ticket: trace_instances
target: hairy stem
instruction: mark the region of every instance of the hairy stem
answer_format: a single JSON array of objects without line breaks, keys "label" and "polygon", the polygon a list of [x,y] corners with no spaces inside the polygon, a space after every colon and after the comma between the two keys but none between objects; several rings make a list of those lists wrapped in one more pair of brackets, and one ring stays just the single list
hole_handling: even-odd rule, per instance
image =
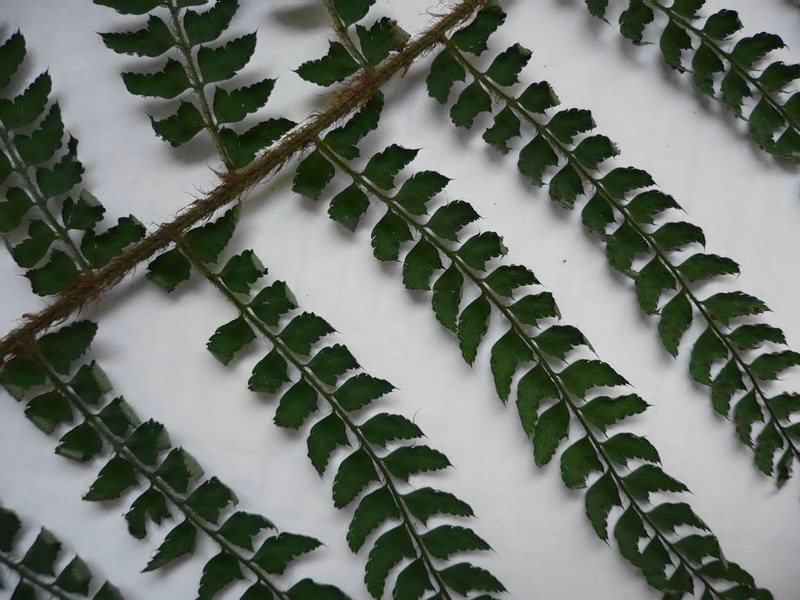
[{"label": "hairy stem", "polygon": [[61,293],[53,304],[36,314],[23,316],[24,323],[0,340],[0,366],[10,354],[21,353],[34,342],[36,337],[56,323],[64,320],[101,296],[116,285],[133,269],[173,243],[178,237],[222,207],[237,200],[262,180],[272,175],[289,160],[312,147],[317,136],[365,103],[395,75],[405,71],[421,56],[441,43],[445,33],[467,20],[490,0],[463,0],[453,11],[438,19],[432,27],[409,43],[400,52],[393,54],[374,70],[363,71],[338,93],[332,106],[289,133],[278,143],[245,168],[224,175],[221,185],[207,195],[191,204],[172,221],[164,224],[142,240],[130,246],[107,265],[93,274],[83,274],[71,286]]},{"label": "hairy stem", "polygon": [[332,390],[324,382],[320,381],[310,368],[274,333],[232,292],[224,284],[192,251],[190,246],[180,239],[177,244],[183,254],[201,275],[214,285],[238,311],[240,315],[261,333],[283,357],[298,370],[302,379],[327,401],[333,411],[357,440],[361,449],[365,451],[380,474],[381,484],[386,487],[401,515],[404,527],[415,544],[418,558],[422,559],[430,575],[438,587],[436,591],[443,600],[452,600],[446,585],[434,565],[432,558],[423,542],[408,508],[394,481],[393,477],[385,463],[366,438],[361,429],[350,417],[348,413],[337,401]]},{"label": "hairy stem", "polygon": [[783,117],[790,129],[800,134],[800,122],[778,101],[773,92],[766,88],[758,79],[752,75],[748,69],[744,68],[737,63],[731,54],[722,49],[718,41],[708,35],[702,30],[695,27],[687,20],[670,8],[663,5],[656,0],[644,0],[644,4],[655,10],[664,14],[674,23],[681,28],[694,34],[707,47],[722,60],[730,65],[731,69],[741,77],[751,86],[757,90],[763,99]]},{"label": "hairy stem", "polygon": [[173,37],[180,52],[184,59],[182,64],[195,96],[206,129],[209,133],[215,149],[229,171],[234,170],[234,165],[221,138],[219,125],[210,108],[205,90],[206,84],[201,75],[196,61],[192,53],[192,49],[180,18],[180,13],[175,0],[168,0],[167,5],[170,15],[170,20]]},{"label": "hairy stem", "polygon": [[758,379],[735,345],[703,305],[679,270],[669,259],[666,252],[660,247],[653,236],[639,223],[633,218],[627,209],[591,172],[546,126],[540,123],[522,107],[516,99],[505,92],[471,64],[454,46],[447,44],[448,49],[464,67],[468,69],[478,82],[488,91],[500,99],[547,140],[550,145],[558,150],[576,170],[584,181],[590,184],[605,201],[618,213],[623,217],[624,222],[634,229],[643,238],[664,267],[669,271],[694,307],[706,322],[745,374],[752,388],[760,398],[762,407],[772,419],[785,443],[796,457],[800,458],[800,451],[785,427],[780,421],[769,403]]},{"label": "hairy stem", "polygon": [[6,155],[10,158],[14,171],[20,175],[26,188],[38,209],[56,236],[67,248],[84,273],[91,273],[92,269],[70,236],[67,230],[58,220],[47,205],[47,199],[33,180],[28,171],[28,167],[19,155],[10,133],[4,128],[0,126],[0,136]]},{"label": "hairy stem", "polygon": [[125,444],[125,440],[113,433],[106,425],[77,394],[73,393],[36,349],[28,355],[45,375],[61,396],[65,398],[83,417],[92,428],[113,450],[115,454],[127,462],[155,488],[174,504],[196,528],[202,531],[255,576],[259,582],[272,591],[275,596],[281,600],[289,600],[288,596],[271,582],[267,573],[253,560],[242,555],[236,546],[230,542],[194,511],[187,501],[156,473],[155,469],[143,463]]},{"label": "hairy stem", "polygon": [[75,597],[65,592],[54,585],[49,583],[44,580],[35,572],[21,563],[14,560],[6,553],[0,552],[0,564],[4,565],[11,570],[15,571],[19,575],[21,579],[28,581],[48,594],[53,598],[57,598],[61,600],[75,600]]},{"label": "hairy stem", "polygon": [[318,147],[322,153],[352,179],[355,184],[384,203],[399,217],[422,237],[448,258],[464,277],[468,278],[479,290],[482,296],[492,303],[521,339],[559,391],[560,399],[565,402],[582,427],[597,453],[601,456],[608,472],[628,499],[630,504],[645,523],[649,525],[665,546],[669,548],[682,564],[702,582],[705,587],[719,597],[722,597],[678,548],[659,531],[646,512],[628,490],[620,474],[590,426],[584,418],[560,377],[551,367],[545,355],[528,332],[525,326],[511,311],[503,301],[479,275],[465,263],[458,254],[444,243],[428,228],[420,223],[400,205],[387,194],[369,182],[364,176],[353,169],[320,141]]}]

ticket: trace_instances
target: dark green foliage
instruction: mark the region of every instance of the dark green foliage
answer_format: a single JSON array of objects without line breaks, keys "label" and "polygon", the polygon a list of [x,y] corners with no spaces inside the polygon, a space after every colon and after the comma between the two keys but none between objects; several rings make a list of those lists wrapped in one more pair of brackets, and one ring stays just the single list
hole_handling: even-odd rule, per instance
[{"label": "dark green foliage", "polygon": [[[63,435],[55,452],[84,463],[110,447],[112,454],[83,498],[90,501],[106,501],[120,498],[127,491],[148,483],[148,489],[137,493],[125,515],[130,533],[139,540],[147,536],[148,522],[159,523],[172,516],[172,509],[183,515],[184,520],[172,528],[144,570],[155,570],[195,550],[198,534],[207,534],[220,545],[220,552],[206,563],[200,583],[199,597],[211,598],[220,590],[252,570],[250,561],[258,559],[275,566],[274,573],[282,572],[295,557],[318,546],[319,542],[311,538],[285,533],[276,534],[283,547],[266,550],[270,540],[252,557],[243,551],[252,551],[254,538],[264,529],[273,527],[271,522],[260,515],[242,512],[229,514],[229,509],[238,502],[234,492],[215,477],[203,479],[203,470],[184,449],[173,448],[164,426],[152,420],[142,423],[121,397],[106,403],[103,398],[112,390],[107,378],[94,361],[77,369],[70,365],[84,354],[97,329],[93,322],[81,321],[41,338],[37,346],[38,351],[53,369],[41,380],[30,364],[18,363],[5,366],[1,374],[5,385],[15,386],[22,400],[27,386],[46,384],[55,388],[30,399],[25,413],[48,434],[63,424],[72,424],[73,413],[81,415],[81,422]],[[40,537],[23,560],[23,564],[38,572],[52,574],[55,550],[51,539]],[[73,561],[64,568],[54,583],[62,588],[79,594],[88,581],[82,563]],[[95,598],[116,598],[113,588],[104,587]],[[301,540],[304,549],[298,552],[296,543],[283,544],[283,540]],[[69,381],[62,381],[56,372],[64,375],[75,373]],[[262,583],[266,582],[261,573],[255,573]],[[5,541],[0,530],[0,545]]]},{"label": "dark green foliage", "polygon": [[359,69],[358,64],[351,56],[343,45],[338,42],[331,42],[328,52],[323,58],[307,62],[297,68],[296,73],[305,80],[318,85],[326,87],[343,80],[352,75]]},{"label": "dark green foliage", "polygon": [[249,114],[264,106],[269,99],[275,84],[275,79],[266,79],[251,85],[229,91],[217,87],[214,93],[213,104],[213,109],[218,122],[223,123],[237,122],[242,120]]},{"label": "dark green foliage", "polygon": [[100,34],[106,46],[116,52],[123,54],[134,54],[149,57],[159,57],[175,45],[175,41],[166,23],[161,19],[155,16],[150,16],[146,27],[134,32],[114,33],[104,33]]},{"label": "dark green foliage", "polygon": [[[55,568],[63,545],[47,528],[42,528],[36,538],[20,558],[21,548],[17,548],[17,537],[22,528],[22,523],[15,513],[6,508],[0,507],[0,557],[8,570],[20,578],[12,597],[16,600],[39,597],[39,592],[49,595],[56,594],[60,597],[73,597],[68,595],[73,593],[88,598],[90,585],[93,577],[87,565],[79,556],[75,556],[62,567]],[[123,600],[122,596],[114,586],[106,581],[91,598],[95,600]]]},{"label": "dark green foliage", "polygon": [[[786,359],[762,358],[753,367],[737,352],[765,340],[747,333],[743,339],[717,328],[733,325],[739,318],[757,316],[768,309],[762,301],[742,292],[722,292],[700,300],[693,283],[738,273],[738,265],[730,258],[698,252],[681,261],[672,254],[692,244],[706,244],[702,229],[688,222],[668,220],[661,214],[680,207],[670,196],[651,188],[655,183],[649,173],[629,166],[600,173],[599,166],[618,152],[612,141],[600,134],[577,139],[595,126],[591,114],[585,110],[565,109],[544,120],[537,117],[559,103],[548,83],[532,84],[515,100],[487,74],[465,68],[474,76],[466,88],[479,87],[502,108],[497,116],[512,114],[519,122],[527,121],[534,131],[530,140],[522,140],[518,163],[519,171],[538,187],[548,183],[550,198],[571,209],[581,195],[590,198],[582,211],[582,222],[606,243],[609,263],[634,280],[638,303],[646,314],[659,315],[658,330],[667,351],[677,356],[680,342],[697,312],[710,329],[695,342],[689,367],[694,380],[710,386],[713,406],[726,416],[744,400],[761,405],[766,401],[760,394],[749,396],[756,378],[772,378],[780,369],[793,363],[793,354],[779,354]],[[739,28],[737,15],[724,11],[709,20],[704,39],[693,56],[695,78],[707,78],[725,68],[713,40],[733,34]],[[452,321],[452,301],[461,297],[452,291],[434,297],[440,320],[460,334],[464,356],[471,362],[488,325],[488,318],[475,312],[482,303],[473,301],[474,316],[466,321],[463,329]],[[632,0],[620,18],[624,34],[637,42],[654,17],[648,1]],[[661,41],[669,60],[679,66],[682,52],[692,47],[685,27],[670,16],[670,26]],[[785,124],[779,111],[763,96],[757,103],[749,121],[770,133]],[[739,55],[756,61],[783,43],[768,35],[743,43]],[[769,83],[781,89],[797,77],[796,69],[775,63],[764,69]],[[517,405],[526,431],[534,432],[539,403],[521,393]],[[754,417],[762,412],[744,404],[741,436],[747,441]],[[701,5],[688,0],[663,10],[693,16]],[[565,369],[567,389],[580,397],[585,391],[582,381],[570,381],[575,373]],[[493,125],[483,138],[505,152],[505,134],[498,137]],[[519,321],[528,322],[524,303],[507,307]],[[496,379],[501,399],[507,396],[508,373]],[[607,2],[591,2],[588,7],[596,16],[604,16]],[[789,423],[773,424],[785,447]],[[598,385],[622,383],[609,373],[607,379],[598,372]],[[451,47],[449,52],[460,67],[470,61]],[[549,350],[559,359],[573,344],[567,344]],[[712,378],[710,373],[725,359],[727,367]],[[781,447],[765,442],[761,455]],[[546,459],[554,442],[550,439],[541,456]],[[536,325],[538,317],[534,312],[529,323]],[[541,350],[548,354],[546,335]],[[786,466],[778,478],[789,474]],[[790,126],[784,136],[794,135]],[[588,197],[588,188],[594,188],[594,194]],[[436,99],[447,101],[443,94]]]},{"label": "dark green foliage", "polygon": [[[708,16],[700,23],[686,22],[700,20],[699,11],[705,2],[697,0],[679,0],[668,7],[660,3],[651,3],[640,0],[630,0],[628,8],[620,15],[620,32],[637,44],[641,42],[644,31],[654,20],[654,10],[666,15],[659,43],[665,62],[680,72],[690,71],[697,87],[704,93],[725,103],[734,114],[749,121],[752,136],[764,150],[776,156],[795,162],[800,158],[800,118],[780,95],[791,82],[800,76],[800,67],[775,59],[762,70],[756,65],[771,53],[786,46],[779,36],[764,32],[738,39],[731,50],[726,41],[743,28],[736,11],[724,9]],[[603,19],[608,0],[586,0],[589,12]],[[744,100],[751,97],[757,99],[748,116],[743,110]],[[718,89],[714,82],[720,78]]]},{"label": "dark green foliage", "polygon": [[198,52],[197,60],[201,76],[206,84],[226,80],[232,77],[248,63],[255,50],[256,38],[255,34],[248,34],[232,41],[218,48],[209,48],[203,45]]}]

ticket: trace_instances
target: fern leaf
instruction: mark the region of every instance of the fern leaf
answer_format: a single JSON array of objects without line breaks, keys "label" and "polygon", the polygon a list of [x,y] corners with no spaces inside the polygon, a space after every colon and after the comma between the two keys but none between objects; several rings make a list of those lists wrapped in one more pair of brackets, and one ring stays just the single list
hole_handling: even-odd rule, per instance
[{"label": "fern leaf", "polygon": [[[20,559],[15,556],[20,550],[19,538],[23,525],[18,516],[8,508],[0,507],[0,561],[19,580],[11,597],[16,598],[37,598],[39,593],[66,598],[74,594],[89,597],[93,576],[88,566],[79,556],[75,556],[63,566],[55,566],[63,564],[59,559],[64,545],[47,528],[41,528],[37,536]],[[91,597],[95,600],[123,600],[123,596],[116,587],[106,581]]]},{"label": "fern leaf", "polygon": [[[738,39],[735,44],[730,39],[744,27],[735,11],[723,9],[702,19],[699,13],[705,2],[675,2],[668,6],[659,0],[632,0],[620,17],[620,32],[636,44],[641,43],[645,30],[654,20],[654,13],[658,12],[666,18],[658,41],[666,63],[680,72],[691,71],[694,82],[703,93],[726,104],[734,114],[749,121],[753,138],[766,152],[796,163],[800,152],[800,122],[788,102],[781,99],[780,95],[790,83],[800,77],[800,67],[775,59],[761,72],[755,66],[774,51],[782,49],[785,45],[779,36],[764,32]],[[608,0],[586,0],[591,14],[603,18]],[[755,97],[755,105],[747,115],[744,110],[744,99]],[[690,70],[685,62],[687,57],[691,57]],[[721,73],[719,90],[715,82]]]},{"label": "fern leaf", "polygon": [[[279,595],[283,594],[263,569],[274,569],[275,573],[282,572],[296,557],[321,545],[312,538],[283,532],[265,541],[261,548],[251,555],[254,539],[263,529],[275,528],[269,520],[256,514],[229,511],[238,501],[234,492],[215,477],[203,478],[203,470],[184,449],[173,448],[164,426],[152,420],[141,422],[121,397],[106,403],[104,398],[111,390],[110,382],[94,361],[75,370],[71,365],[87,351],[96,331],[95,323],[81,320],[41,339],[27,363],[4,366],[0,375],[5,385],[15,386],[21,400],[32,385],[46,385],[51,389],[45,393],[61,399],[57,414],[41,407],[54,402],[37,396],[30,401],[26,414],[44,430],[54,431],[58,424],[72,422],[73,413],[80,414],[82,421],[63,435],[56,452],[73,460],[85,462],[110,447],[112,455],[84,497],[88,501],[104,501],[120,498],[122,494],[147,482],[149,487],[134,499],[125,517],[131,534],[138,539],[146,537],[149,522],[160,523],[175,510],[183,516],[183,521],[172,528],[144,570],[156,570],[182,556],[194,553],[199,534],[205,536],[219,546],[219,553],[205,564],[199,587],[199,597],[211,598],[234,581],[254,576],[259,585]],[[54,545],[48,538],[34,545],[20,564],[53,575]],[[81,563],[72,561],[56,578],[55,585],[80,594],[84,571]],[[111,588],[102,588],[94,598],[114,598]],[[61,378],[74,372],[69,381]]]}]

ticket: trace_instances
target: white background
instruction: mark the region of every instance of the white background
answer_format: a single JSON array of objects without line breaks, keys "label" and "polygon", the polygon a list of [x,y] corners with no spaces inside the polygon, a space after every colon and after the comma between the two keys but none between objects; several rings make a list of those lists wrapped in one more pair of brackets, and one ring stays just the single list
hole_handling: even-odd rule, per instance
[{"label": "white background", "polygon": [[[618,554],[596,537],[583,513],[583,492],[564,489],[556,462],[537,470],[513,408],[498,402],[489,373],[487,342],[472,369],[463,364],[454,338],[435,321],[427,295],[406,292],[399,281],[399,265],[381,265],[370,255],[369,230],[383,212],[375,205],[354,237],[326,217],[326,202],[313,203],[291,193],[291,166],[249,196],[231,252],[253,247],[274,278],[286,280],[304,307],[326,317],[367,371],[399,387],[380,407],[414,417],[433,446],[445,452],[456,468],[415,482],[452,491],[471,504],[479,517],[470,523],[496,550],[473,559],[499,577],[515,599],[659,598]],[[658,447],[666,470],[692,488],[691,503],[718,536],[729,559],[740,562],[781,600],[798,599],[798,477],[780,491],[752,465],[752,453],[736,440],[732,425],[713,412],[707,389],[691,383],[687,370],[689,343],[700,331],[696,323],[674,361],[659,343],[654,320],[641,315],[629,282],[608,268],[602,246],[582,229],[578,213],[561,210],[517,174],[515,152],[504,158],[487,148],[479,134],[457,131],[423,87],[429,56],[402,80],[390,83],[382,126],[364,147],[373,152],[392,142],[423,149],[413,169],[435,169],[454,179],[446,197],[470,200],[484,218],[479,228],[498,230],[510,250],[508,261],[527,264],[558,300],[565,322],[580,327],[601,357],[627,377],[652,408],[628,424]],[[614,165],[645,168],[706,232],[709,252],[730,256],[741,264],[743,274],[723,287],[758,294],[774,311],[767,320],[783,328],[792,347],[800,350],[800,314],[797,310],[800,213],[798,169],[772,159],[752,143],[745,127],[662,62],[657,46],[636,48],[586,11],[580,0],[507,1],[508,22],[493,39],[496,52],[517,41],[534,50],[523,81],[550,80],[565,107],[590,108],[601,132],[617,142],[623,153]],[[142,267],[83,316],[101,321],[92,354],[141,416],[165,422],[175,445],[182,445],[239,494],[241,509],[261,512],[285,530],[314,535],[327,545],[291,568],[289,581],[306,576],[337,584],[355,598],[367,597],[362,582],[365,551],[354,557],[343,541],[352,510],[336,511],[329,497],[333,471],[320,480],[305,456],[305,435],[280,430],[271,423],[276,399],[259,397],[245,389],[249,372],[266,347],[245,353],[232,367],[223,367],[204,348],[208,336],[235,313],[207,284],[197,281],[170,297],[144,279]],[[132,29],[138,22],[85,0],[4,0],[0,10],[2,39],[20,27],[29,42],[28,78],[49,68],[68,129],[79,139],[86,184],[116,218],[133,212],[151,230],[214,185],[216,161],[201,140],[176,151],[153,135],[146,114],[163,115],[164,104],[128,95],[118,75],[125,69],[144,69],[147,63],[107,51],[95,31]],[[133,600],[193,598],[203,561],[195,559],[154,574],[138,574],[167,530],[157,531],[141,544],[127,535],[122,517],[133,497],[105,506],[80,501],[102,463],[82,467],[53,454],[54,443],[24,418],[21,406],[4,394],[0,408],[0,499],[30,523],[47,525]],[[326,103],[319,90],[290,72],[305,60],[324,55],[330,33],[324,13],[316,1],[245,2],[232,31],[259,30],[259,46],[245,76],[280,78],[265,115],[301,119]],[[780,56],[790,63],[800,45],[800,13],[789,0],[712,0],[707,9],[739,9],[748,34],[764,30],[780,34],[791,48]],[[2,252],[1,329],[10,329],[20,315],[42,306],[8,256]],[[391,15],[413,33],[431,21],[430,0],[380,0],[370,16]],[[198,552],[210,557],[213,549],[204,542]]]}]

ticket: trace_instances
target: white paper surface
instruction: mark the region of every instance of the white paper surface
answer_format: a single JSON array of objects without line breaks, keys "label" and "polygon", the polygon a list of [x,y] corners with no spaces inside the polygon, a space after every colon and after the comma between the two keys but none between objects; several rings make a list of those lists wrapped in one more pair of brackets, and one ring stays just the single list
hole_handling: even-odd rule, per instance
[{"label": "white paper surface", "polygon": [[[409,293],[401,285],[399,264],[380,264],[371,255],[369,232],[384,211],[375,203],[354,236],[326,217],[327,201],[315,203],[291,193],[292,164],[250,194],[228,255],[252,247],[270,270],[269,278],[286,280],[303,308],[325,317],[369,374],[389,380],[399,389],[378,406],[413,418],[455,467],[412,482],[453,492],[473,506],[478,518],[465,523],[490,542],[495,552],[469,557],[501,579],[514,599],[659,598],[617,552],[597,538],[583,512],[583,490],[568,491],[562,484],[557,461],[538,470],[511,401],[505,408],[496,396],[488,365],[490,344],[503,329],[495,319],[473,369],[461,360],[456,339],[436,323],[426,293]],[[391,143],[422,149],[408,173],[431,168],[453,179],[445,197],[470,201],[484,218],[475,230],[498,230],[510,252],[506,262],[528,265],[558,301],[565,323],[581,328],[600,357],[624,375],[652,408],[623,428],[648,437],[661,452],[665,470],[687,484],[694,494],[687,499],[719,538],[728,558],[743,565],[780,600],[798,599],[798,477],[780,491],[752,465],[752,452],[738,442],[732,424],[712,411],[708,389],[691,383],[687,372],[690,344],[702,330],[696,321],[674,361],[659,343],[655,320],[639,312],[630,281],[609,269],[602,244],[583,230],[579,212],[562,210],[516,172],[516,152],[501,157],[479,139],[489,120],[483,117],[473,132],[458,131],[424,89],[429,57],[389,85],[381,127],[363,145],[365,157]],[[742,275],[702,291],[739,289],[761,297],[773,311],[766,320],[784,329],[791,348],[800,349],[800,314],[797,309],[800,208],[798,169],[775,160],[755,147],[745,127],[663,63],[657,46],[637,48],[621,38],[617,29],[591,17],[580,0],[505,1],[509,19],[491,42],[495,53],[518,41],[534,52],[523,82],[550,81],[565,107],[590,108],[598,126],[623,152],[613,165],[645,168],[706,233],[708,251],[739,261]],[[199,279],[169,297],[145,279],[144,265],[82,316],[101,323],[91,354],[141,416],[164,422],[173,439],[239,494],[239,508],[262,513],[284,530],[316,536],[326,545],[292,567],[283,582],[308,577],[338,585],[354,598],[367,598],[362,579],[368,547],[353,556],[344,542],[352,508],[336,511],[330,497],[334,468],[321,480],[304,454],[307,429],[290,433],[272,425],[277,398],[258,397],[245,387],[251,369],[267,348],[261,341],[227,368],[204,349],[209,335],[236,315],[219,294]],[[94,32],[131,30],[137,21],[85,0],[4,0],[0,9],[2,38],[20,28],[28,42],[27,77],[49,69],[68,130],[80,140],[79,155],[86,168],[85,184],[106,206],[108,219],[133,213],[151,230],[214,185],[217,162],[201,138],[176,151],[153,135],[147,116],[167,116],[167,103],[130,96],[118,76],[123,69],[144,69],[149,60],[115,55]],[[123,515],[135,495],[105,506],[80,501],[103,462],[81,467],[52,453],[56,443],[24,419],[23,408],[3,392],[0,415],[0,500],[30,524],[46,525],[89,562],[97,577],[109,577],[131,600],[193,598],[204,561],[198,558],[152,574],[139,574],[168,529],[169,523],[140,543],[127,535]],[[259,29],[257,54],[245,71],[246,80],[279,77],[271,102],[259,115],[300,120],[325,106],[320,90],[291,73],[301,62],[324,55],[331,32],[317,2],[243,2],[229,35]],[[791,49],[779,56],[790,63],[800,45],[800,12],[787,0],[711,0],[706,10],[737,9],[749,34],[764,30],[780,34]],[[1,253],[0,318],[7,331],[23,313],[42,307],[6,251]],[[430,0],[379,0],[371,16],[390,15],[411,32],[420,31],[443,6],[429,8]],[[792,374],[772,389],[797,389],[800,379]],[[197,553],[209,557],[216,551],[204,540]],[[344,180],[337,178],[330,190],[342,189]],[[234,587],[220,598],[237,598]]]}]

